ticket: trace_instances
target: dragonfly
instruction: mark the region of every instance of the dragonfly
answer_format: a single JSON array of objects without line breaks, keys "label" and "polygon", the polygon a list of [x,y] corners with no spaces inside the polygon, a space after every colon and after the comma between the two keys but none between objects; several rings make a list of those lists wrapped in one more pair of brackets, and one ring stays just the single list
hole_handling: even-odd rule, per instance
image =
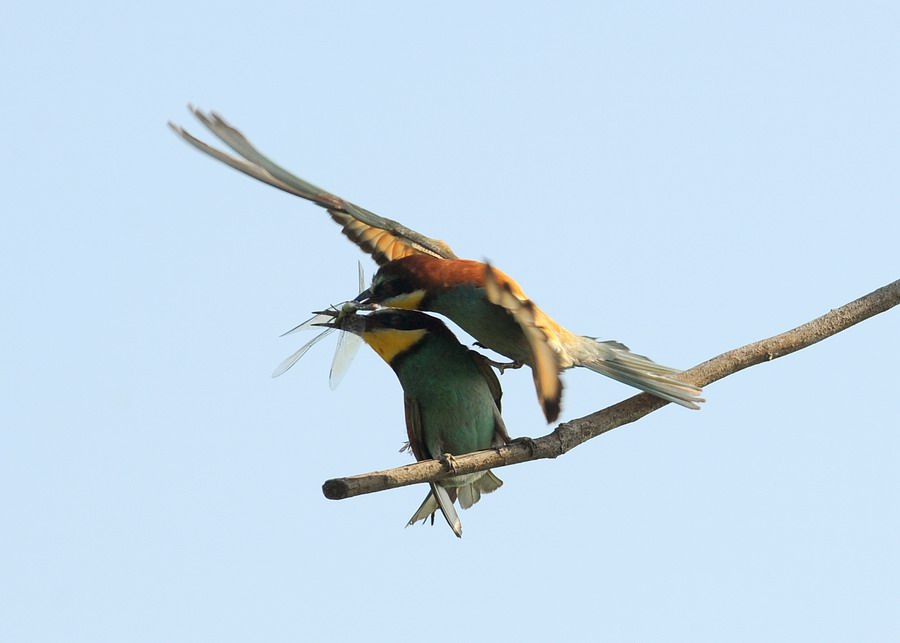
[{"label": "dragonfly", "polygon": [[[357,352],[362,341],[360,336],[352,333],[340,332],[329,374],[329,385],[332,390],[336,389],[345,375]],[[302,331],[320,328],[324,324],[367,307],[359,305],[352,301],[348,301],[337,305],[333,305],[326,310],[317,313],[311,318],[279,336],[284,337]],[[286,372],[304,356],[308,350],[339,328],[332,326],[323,331],[279,364],[272,373],[273,378],[278,377]],[[358,263],[359,292],[363,292],[366,287],[364,273],[361,263]]]}]

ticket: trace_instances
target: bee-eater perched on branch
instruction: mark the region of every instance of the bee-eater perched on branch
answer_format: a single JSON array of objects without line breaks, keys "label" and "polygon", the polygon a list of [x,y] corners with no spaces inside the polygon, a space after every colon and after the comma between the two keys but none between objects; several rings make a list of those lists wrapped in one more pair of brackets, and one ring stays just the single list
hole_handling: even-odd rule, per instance
[{"label": "bee-eater perched on branch", "polygon": [[[485,357],[465,347],[439,319],[417,311],[394,309],[381,309],[366,315],[353,313],[337,315],[328,325],[358,335],[389,364],[397,376],[403,389],[409,448],[418,461],[450,455],[459,455],[506,444],[509,438],[500,413],[501,387],[496,375]],[[464,510],[479,501],[482,493],[491,493],[503,484],[490,470],[446,478],[431,484],[431,491],[408,524],[427,519],[439,509],[458,538],[462,535],[461,523],[453,505],[457,499]]]},{"label": "bee-eater perched on branch", "polygon": [[527,297],[515,281],[487,264],[458,258],[444,242],[426,237],[390,219],[386,219],[304,181],[265,157],[238,131],[214,113],[208,114],[192,107],[191,111],[210,131],[243,158],[237,158],[212,147],[170,122],[170,126],[185,140],[207,154],[256,179],[322,206],[342,228],[342,232],[380,265],[370,288],[356,298],[359,302],[398,308],[433,311],[447,316],[477,340],[479,344],[531,368],[538,397],[548,423],[559,417],[562,387],[558,372],[576,366],[585,367],[674,403],[696,410],[703,401],[701,389],[674,377],[681,372],[631,352],[624,344],[574,334],[555,322]]}]

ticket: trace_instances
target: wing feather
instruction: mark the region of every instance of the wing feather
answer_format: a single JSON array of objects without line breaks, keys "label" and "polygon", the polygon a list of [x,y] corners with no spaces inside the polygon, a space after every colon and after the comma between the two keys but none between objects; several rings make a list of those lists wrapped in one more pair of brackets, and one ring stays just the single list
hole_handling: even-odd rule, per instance
[{"label": "wing feather", "polygon": [[410,449],[417,461],[430,459],[432,455],[428,453],[424,441],[422,421],[418,402],[414,399],[404,395],[404,406],[408,440]]},{"label": "wing feather", "polygon": [[[447,244],[439,240],[429,238],[390,219],[382,217],[326,191],[302,179],[283,168],[257,150],[243,134],[214,112],[206,113],[190,105],[189,109],[203,125],[241,158],[236,157],[215,148],[195,137],[181,127],[170,122],[169,126],[184,140],[202,152],[253,178],[286,192],[310,201],[328,210],[334,220],[342,226],[344,234],[364,251],[371,255],[380,266],[392,260],[412,254],[427,254],[446,259],[457,258]],[[364,242],[360,240],[361,231],[372,231],[374,235]]]},{"label": "wing feather", "polygon": [[[431,492],[407,524],[408,526],[433,514],[435,510],[439,509],[456,536],[461,538],[462,534],[461,522],[453,505],[456,490],[448,490],[439,483],[430,483]],[[409,443],[409,447],[418,462],[433,457],[427,451],[424,443],[422,421],[418,402],[412,398],[404,396],[404,405]]]},{"label": "wing feather", "polygon": [[502,388],[495,371],[486,357],[475,351],[469,350],[470,356],[484,378],[491,392],[494,402],[495,435],[492,441],[492,446],[500,446],[507,444],[511,441],[501,414],[501,408]]},{"label": "wing feather", "polygon": [[526,298],[518,287],[514,288],[509,280],[500,280],[492,266],[485,262],[485,292],[489,301],[507,310],[522,329],[532,353],[532,373],[538,398],[548,422],[554,422],[559,417],[562,392],[562,382],[559,375],[559,360],[549,341],[549,335],[540,325],[536,312],[536,307],[532,301]]}]

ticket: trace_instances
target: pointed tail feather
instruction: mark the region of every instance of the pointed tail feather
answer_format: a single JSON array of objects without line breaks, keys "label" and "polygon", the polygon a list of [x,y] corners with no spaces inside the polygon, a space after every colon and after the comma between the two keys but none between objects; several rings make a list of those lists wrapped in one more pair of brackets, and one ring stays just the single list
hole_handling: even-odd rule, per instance
[{"label": "pointed tail feather", "polygon": [[406,525],[409,526],[421,520],[426,520],[440,509],[451,528],[458,537],[462,536],[461,522],[453,505],[454,500],[458,500],[462,509],[467,509],[479,501],[482,494],[489,494],[502,487],[503,483],[492,471],[488,471],[483,475],[471,483],[456,488],[452,487],[448,488],[432,483],[431,491]]},{"label": "pointed tail feather", "polygon": [[422,521],[426,520],[438,510],[438,505],[434,495],[430,490],[425,499],[408,522],[406,526],[410,526],[421,520]]},{"label": "pointed tail feather", "polygon": [[425,520],[439,509],[456,536],[462,538],[462,531],[461,522],[453,505],[453,499],[447,489],[435,483],[430,483],[431,491],[407,524],[409,526],[420,520]]},{"label": "pointed tail feather", "polygon": [[702,397],[702,389],[694,385],[679,380],[673,377],[682,371],[658,364],[646,357],[630,352],[625,345],[615,342],[601,342],[585,337],[577,358],[576,364],[607,376],[611,378],[687,408],[696,410],[700,408],[699,404],[705,401]]}]

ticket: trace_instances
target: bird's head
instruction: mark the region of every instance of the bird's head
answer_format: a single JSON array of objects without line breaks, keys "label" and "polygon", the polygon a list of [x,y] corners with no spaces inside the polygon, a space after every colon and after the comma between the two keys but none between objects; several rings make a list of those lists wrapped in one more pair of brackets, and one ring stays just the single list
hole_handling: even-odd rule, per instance
[{"label": "bird's head", "polygon": [[[371,286],[358,295],[354,301],[360,305],[373,304],[380,306],[408,310],[419,310],[431,289],[426,265],[432,263],[426,259],[424,263],[418,255],[389,262],[380,268],[373,278]],[[427,270],[423,270],[423,262]],[[440,263],[444,260],[434,260]]]},{"label": "bird's head", "polygon": [[[381,267],[374,276],[371,287],[363,292],[353,301],[360,305],[374,305],[411,310],[430,310],[432,298],[459,286],[484,287],[485,264],[477,261],[454,259],[443,259],[423,254],[417,254],[390,261]],[[499,271],[495,271],[505,281],[511,281]]]},{"label": "bird's head", "polygon": [[388,308],[383,308],[365,315],[357,313],[355,309],[348,309],[326,325],[358,335],[390,365],[396,358],[407,353],[422,342],[433,336],[452,336],[451,332],[439,319],[417,311]]}]

